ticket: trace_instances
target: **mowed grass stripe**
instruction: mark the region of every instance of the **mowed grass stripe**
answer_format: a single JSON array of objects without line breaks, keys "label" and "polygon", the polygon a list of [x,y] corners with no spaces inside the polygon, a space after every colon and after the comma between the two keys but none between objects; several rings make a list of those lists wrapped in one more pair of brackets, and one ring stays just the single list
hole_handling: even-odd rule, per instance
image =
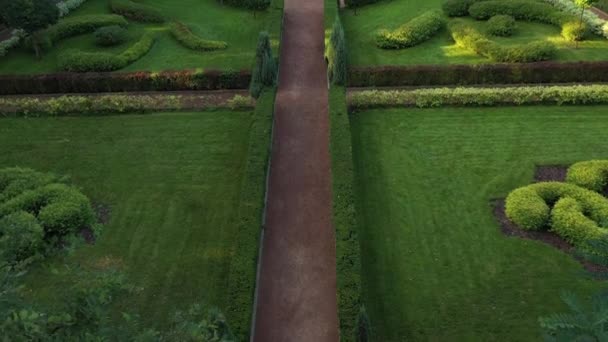
[{"label": "mowed grass stripe", "polygon": [[571,163],[575,161],[608,157],[604,142],[608,123],[606,106],[571,107],[523,107],[414,109],[376,110],[353,114],[352,118],[362,250],[364,294],[377,339],[383,341],[467,341],[476,340],[524,341],[541,339],[537,317],[565,309],[558,296],[563,289],[586,295],[597,289],[600,284],[578,277],[582,267],[571,257],[539,242],[503,237],[493,216],[489,201],[531,181],[535,164]]}]

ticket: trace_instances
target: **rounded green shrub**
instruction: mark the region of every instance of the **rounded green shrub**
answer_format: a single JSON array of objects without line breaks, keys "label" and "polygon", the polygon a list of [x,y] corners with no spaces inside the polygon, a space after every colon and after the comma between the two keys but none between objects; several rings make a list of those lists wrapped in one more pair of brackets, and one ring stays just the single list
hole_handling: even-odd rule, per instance
[{"label": "rounded green shrub", "polygon": [[507,37],[512,35],[515,29],[516,25],[515,19],[513,17],[506,15],[496,15],[488,20],[486,27],[488,33],[492,35],[497,36]]},{"label": "rounded green shrub", "polygon": [[608,184],[608,160],[592,160],[590,161],[586,161],[573,164],[568,170],[567,177],[567,182],[598,192],[602,191]]},{"label": "rounded green shrub", "polygon": [[580,41],[584,40],[584,39],[587,34],[588,29],[584,22],[583,23],[574,21],[570,21],[563,24],[561,34],[566,40],[571,41]]},{"label": "rounded green shrub", "polygon": [[3,261],[11,265],[13,265],[28,259],[40,252],[43,247],[44,230],[34,215],[23,211],[18,211],[0,218],[0,263]]},{"label": "rounded green shrub", "polygon": [[382,30],[377,34],[376,41],[378,47],[385,49],[396,49],[412,47],[428,40],[432,38],[439,30],[445,26],[445,20],[440,11],[429,11],[413,19],[394,31]]},{"label": "rounded green shrub", "polygon": [[474,0],[446,0],[442,5],[443,12],[450,17],[463,17],[469,15],[468,11],[470,6],[474,3]]},{"label": "rounded green shrub", "polygon": [[112,46],[117,45],[126,41],[127,39],[127,30],[119,26],[116,25],[112,26],[108,26],[97,29],[94,33],[95,43],[100,46]]}]

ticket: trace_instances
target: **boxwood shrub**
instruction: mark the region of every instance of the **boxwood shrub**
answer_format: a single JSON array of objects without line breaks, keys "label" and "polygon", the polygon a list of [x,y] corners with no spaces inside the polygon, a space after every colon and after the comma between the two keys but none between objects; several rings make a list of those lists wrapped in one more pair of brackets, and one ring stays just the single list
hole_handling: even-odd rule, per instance
[{"label": "boxwood shrub", "polygon": [[542,41],[515,45],[503,46],[489,39],[474,28],[463,21],[459,20],[453,20],[449,26],[452,37],[458,46],[476,53],[489,59],[495,62],[520,63],[525,63],[543,61],[551,59],[555,56],[557,49],[553,43]]},{"label": "boxwood shrub", "polygon": [[512,35],[515,29],[516,25],[515,19],[513,17],[506,15],[498,15],[489,19],[486,25],[486,28],[489,34],[496,36],[508,37]]},{"label": "boxwood shrub", "polygon": [[114,25],[124,27],[128,25],[128,23],[125,18],[119,15],[83,15],[81,16],[69,17],[61,20],[57,24],[50,27],[42,32],[47,36],[49,41],[53,43],[62,39],[86,33],[92,32],[101,27]]},{"label": "boxwood shrub", "polygon": [[97,45],[102,46],[110,46],[117,45],[127,40],[127,30],[117,25],[108,26],[97,29],[94,33],[95,41]]},{"label": "boxwood shrub", "polygon": [[[578,25],[578,18],[568,13],[560,11],[548,4],[536,1],[515,0],[505,1],[494,1],[486,1],[478,2],[470,6],[469,13],[473,18],[480,20],[486,20],[497,15],[508,15],[519,20],[533,21],[553,25],[562,28],[562,34],[566,38],[572,40],[582,40],[587,32],[586,24],[584,24],[576,30],[571,30],[571,23]],[[563,31],[568,28],[568,33]]]},{"label": "boxwood shrub", "polygon": [[35,216],[27,212],[22,211],[18,211],[0,218],[0,263],[3,261],[12,266],[30,258],[42,251],[43,245],[44,231]]},{"label": "boxwood shrub", "polygon": [[442,5],[443,12],[450,17],[463,17],[469,15],[469,8],[472,4],[476,2],[476,0],[446,0]]},{"label": "boxwood shrub", "polygon": [[173,37],[182,45],[192,50],[205,51],[211,51],[225,49],[228,47],[228,43],[221,41],[209,40],[203,39],[197,36],[184,24],[180,22],[173,22],[170,27],[170,31]]},{"label": "boxwood shrub", "polygon": [[590,161],[586,161],[573,164],[568,170],[567,177],[567,182],[589,189],[599,192],[603,190],[608,183],[608,160],[592,160]]},{"label": "boxwood shrub", "polygon": [[432,38],[441,28],[445,26],[445,21],[440,11],[430,11],[416,17],[394,31],[383,30],[378,33],[376,39],[377,46],[384,49],[395,49],[411,47],[419,44]]},{"label": "boxwood shrub", "polygon": [[146,32],[139,40],[124,51],[118,54],[94,52],[86,52],[72,49],[64,51],[60,56],[59,66],[64,70],[73,72],[108,71],[112,71],[121,69],[136,61],[146,55],[152,47],[155,41],[155,34],[152,32]]},{"label": "boxwood shrub", "polygon": [[145,22],[161,23],[165,21],[165,17],[163,16],[162,12],[150,6],[128,0],[110,0],[110,7],[113,13],[119,14],[134,21]]}]

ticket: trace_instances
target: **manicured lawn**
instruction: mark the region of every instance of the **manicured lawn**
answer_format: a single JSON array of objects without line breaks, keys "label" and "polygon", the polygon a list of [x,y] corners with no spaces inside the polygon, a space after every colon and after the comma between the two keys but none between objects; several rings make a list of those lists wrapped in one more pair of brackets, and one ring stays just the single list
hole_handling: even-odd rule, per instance
[{"label": "manicured lawn", "polygon": [[[71,176],[71,181],[96,203],[111,207],[111,218],[96,245],[82,247],[66,260],[53,259],[34,268],[27,281],[26,292],[40,303],[50,303],[70,282],[69,272],[65,273],[64,263],[78,263],[87,268],[120,267],[137,290],[132,296],[118,298],[115,313],[128,312],[139,314],[145,325],[162,329],[170,322],[170,315],[177,310],[184,310],[194,303],[217,306],[225,312],[230,303],[228,275],[238,246],[238,218],[246,167],[248,163],[250,131],[254,120],[251,112],[205,112],[101,117],[84,117],[29,119],[2,119],[0,126],[0,167],[19,166]],[[240,238],[257,246],[258,234]],[[262,174],[253,186],[262,189],[264,178]],[[245,324],[232,329],[248,331],[249,326]],[[255,265],[252,265],[250,281],[253,287]],[[250,317],[250,306],[241,309]],[[251,218],[251,222],[261,222],[255,218]]]},{"label": "manicured lawn", "polygon": [[[357,10],[357,15],[351,10],[342,11],[341,16],[345,30],[349,52],[350,63],[357,66],[370,65],[462,64],[481,63],[489,63],[488,59],[478,56],[455,45],[447,29],[443,29],[440,33],[430,40],[412,48],[397,50],[385,50],[375,47],[375,36],[377,31],[384,28],[393,30],[411,19],[429,10],[441,9],[442,0],[413,1],[407,0],[393,0],[381,2],[363,7]],[[559,49],[555,60],[563,62],[584,60],[589,61],[608,60],[608,40],[597,36],[581,43],[577,50],[572,43],[566,41],[561,37],[559,28],[548,25],[518,21],[518,28],[513,36],[508,38],[492,38],[505,44],[517,44],[540,40],[546,40],[555,43]],[[485,21],[477,22],[472,19],[467,19],[483,32]]]},{"label": "manicured lawn", "polygon": [[[254,61],[255,49],[259,32],[265,30],[269,32],[274,46],[278,46],[283,0],[274,0],[268,10],[254,15],[252,11],[223,6],[216,0],[190,0],[180,1],[178,6],[171,0],[141,1],[160,10],[168,17],[185,23],[198,35],[206,39],[226,41],[229,45],[226,50],[207,52],[200,52],[189,50],[176,42],[164,24],[143,24],[130,21],[129,29],[132,38],[118,47],[102,48],[95,46],[92,33],[63,40],[59,42],[38,61],[30,51],[23,48],[12,50],[7,56],[0,58],[0,74],[22,73],[39,73],[59,71],[57,59],[61,51],[70,48],[75,48],[87,51],[97,51],[120,52],[127,48],[147,30],[157,32],[157,40],[151,51],[141,59],[127,67],[123,71],[135,71],[146,70],[151,71],[189,69],[195,68],[232,70],[249,69]],[[110,14],[107,0],[90,0],[68,16],[75,16],[91,14]]]},{"label": "manicured lawn", "polygon": [[581,278],[582,266],[570,256],[540,242],[504,237],[492,213],[490,199],[506,196],[512,189],[531,183],[535,164],[560,164],[596,158],[608,158],[605,142],[608,107],[524,107],[510,108],[377,110],[354,114],[352,121],[356,182],[362,258],[364,298],[378,341],[540,341],[539,316],[565,310],[558,296],[563,289],[586,295],[598,289],[601,283]]}]

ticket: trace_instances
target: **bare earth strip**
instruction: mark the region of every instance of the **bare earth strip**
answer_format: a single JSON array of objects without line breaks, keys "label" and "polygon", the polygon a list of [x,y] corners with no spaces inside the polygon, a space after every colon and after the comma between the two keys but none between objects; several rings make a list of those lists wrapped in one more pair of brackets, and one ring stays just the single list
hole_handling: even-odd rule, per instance
[{"label": "bare earth strip", "polygon": [[316,342],[339,340],[336,289],[335,236],[331,222],[331,180],[329,143],[328,93],[324,57],[323,0],[286,0],[283,37],[280,60],[280,77],[275,112],[275,121],[266,216],[266,224],[262,252],[253,340],[261,342],[297,341]]}]

